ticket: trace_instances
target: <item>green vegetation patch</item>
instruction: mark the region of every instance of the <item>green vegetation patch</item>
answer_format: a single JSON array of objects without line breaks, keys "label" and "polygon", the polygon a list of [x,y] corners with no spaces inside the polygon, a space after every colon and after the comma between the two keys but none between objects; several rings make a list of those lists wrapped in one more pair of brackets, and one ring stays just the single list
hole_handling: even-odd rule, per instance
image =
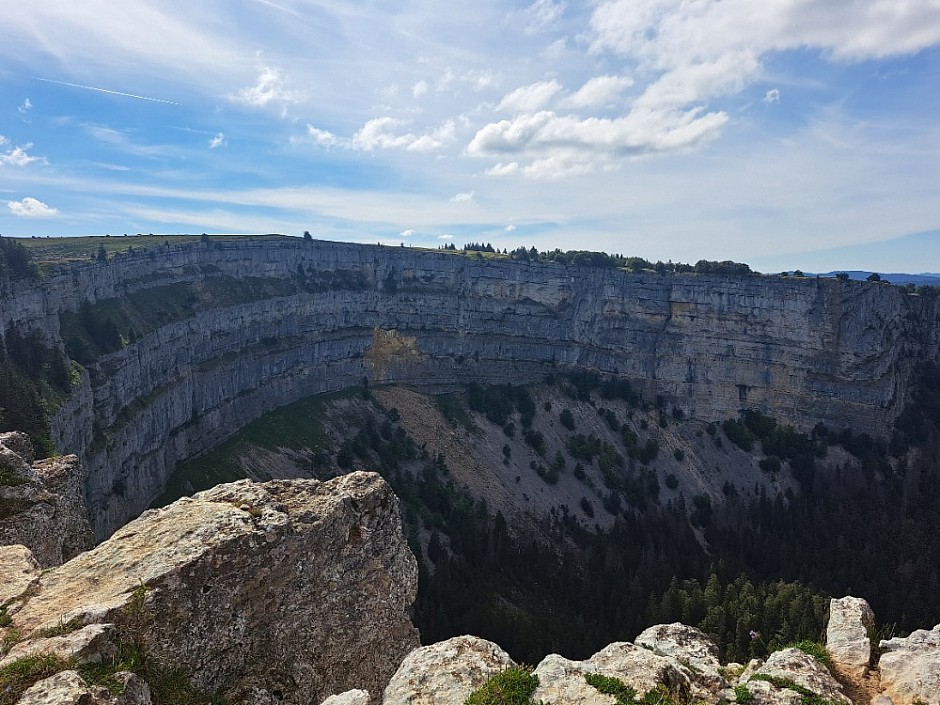
[{"label": "green vegetation patch", "polygon": [[801,696],[801,705],[839,705],[836,701],[827,699],[817,694],[807,688],[796,683],[791,679],[763,674],[758,674],[749,679],[752,681],[765,681],[770,683],[779,688],[792,690]]},{"label": "green vegetation patch", "polygon": [[795,648],[811,656],[829,668],[831,662],[830,656],[824,645],[818,642],[809,640],[802,640],[789,645],[793,648]]},{"label": "green vegetation patch", "polygon": [[506,670],[490,678],[479,688],[471,693],[464,702],[464,705],[528,705],[532,702],[531,695],[538,686],[539,681],[537,676],[532,673],[530,669],[524,666],[517,666]]},{"label": "green vegetation patch", "polygon": [[617,678],[594,673],[585,674],[586,682],[600,692],[615,697],[617,705],[677,705],[678,701],[664,684],[659,684],[637,700],[637,691]]},{"label": "green vegetation patch", "polygon": [[69,661],[52,655],[45,654],[22,657],[0,669],[0,705],[14,705],[28,688],[40,681],[51,676],[60,671],[71,668],[73,664]]}]

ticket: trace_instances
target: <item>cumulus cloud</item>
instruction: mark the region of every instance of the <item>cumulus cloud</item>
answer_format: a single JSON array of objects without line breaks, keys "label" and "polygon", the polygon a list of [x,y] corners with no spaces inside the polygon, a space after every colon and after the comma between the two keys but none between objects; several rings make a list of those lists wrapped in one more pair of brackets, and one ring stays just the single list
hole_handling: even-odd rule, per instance
[{"label": "cumulus cloud", "polygon": [[39,200],[31,197],[26,197],[19,201],[11,201],[7,202],[8,209],[16,216],[21,217],[53,217],[58,215],[58,209],[50,207],[46,204]]},{"label": "cumulus cloud", "polygon": [[780,99],[780,93],[779,89],[773,88],[775,89],[768,90],[763,98],[763,102],[769,104],[778,103]]},{"label": "cumulus cloud", "polygon": [[473,190],[468,192],[461,192],[452,197],[451,201],[455,203],[466,203],[472,201],[474,197],[475,193]]},{"label": "cumulus cloud", "polygon": [[370,120],[354,135],[350,143],[352,148],[367,151],[379,149],[404,149],[408,151],[423,152],[434,151],[454,141],[456,133],[456,127],[453,120],[448,120],[440,126],[424,134],[416,134],[409,132],[402,132],[402,128],[409,125],[408,121],[390,117],[383,117]]},{"label": "cumulus cloud", "polygon": [[227,144],[226,138],[222,132],[218,132],[209,142],[209,149],[215,149],[226,146]]},{"label": "cumulus cloud", "polygon": [[902,4],[889,0],[837,2],[830,0],[783,0],[763,5],[757,13],[751,0],[703,0],[693,3],[677,3],[670,0],[604,0],[595,7],[591,19],[591,48],[595,53],[610,52],[634,61],[654,78],[641,99],[645,105],[655,108],[682,107],[737,91],[760,76],[763,57],[770,53],[805,48],[816,49],[840,61],[854,61],[912,53],[940,42],[940,5],[934,0],[913,0]]},{"label": "cumulus cloud", "polygon": [[400,236],[403,237],[410,237],[414,235],[415,235],[416,231],[413,229],[409,228],[402,231],[401,230]]},{"label": "cumulus cloud", "polygon": [[[0,165],[7,165],[19,167],[24,167],[33,163],[43,164],[47,163],[44,157],[37,157],[29,154],[28,150],[32,148],[32,143],[27,143],[24,145],[15,147],[0,154]],[[0,136],[0,146],[6,145],[9,141]]]},{"label": "cumulus cloud", "polygon": [[255,85],[243,88],[234,97],[235,101],[254,107],[264,107],[271,103],[279,103],[283,104],[294,103],[299,100],[299,94],[295,91],[286,88],[284,80],[277,68],[269,66],[262,66],[259,70],[259,75]]},{"label": "cumulus cloud", "polygon": [[412,94],[415,99],[419,98],[427,93],[429,89],[429,86],[427,82],[423,80],[419,80],[412,88]]},{"label": "cumulus cloud", "polygon": [[554,80],[548,81],[543,81],[518,88],[505,95],[497,106],[497,111],[518,112],[532,112],[540,109],[546,105],[562,88],[561,84]]},{"label": "cumulus cloud", "polygon": [[508,163],[501,162],[486,172],[490,175],[503,176],[519,172],[534,178],[552,178],[588,172],[600,168],[614,168],[623,158],[635,155],[694,147],[715,137],[729,118],[723,112],[704,113],[699,108],[683,112],[639,110],[618,118],[579,118],[548,111],[519,115],[511,119],[488,124],[477,132],[467,148],[469,155],[487,157],[516,157]]},{"label": "cumulus cloud", "polygon": [[506,226],[504,230],[507,232],[512,232],[516,230],[516,226],[511,224]]},{"label": "cumulus cloud", "polygon": [[438,236],[438,239],[447,240],[451,240],[455,237],[451,234],[443,234]]},{"label": "cumulus cloud", "polygon": [[601,107],[619,98],[623,91],[635,83],[630,77],[604,75],[591,78],[581,86],[579,90],[564,101],[566,107],[578,108]]}]

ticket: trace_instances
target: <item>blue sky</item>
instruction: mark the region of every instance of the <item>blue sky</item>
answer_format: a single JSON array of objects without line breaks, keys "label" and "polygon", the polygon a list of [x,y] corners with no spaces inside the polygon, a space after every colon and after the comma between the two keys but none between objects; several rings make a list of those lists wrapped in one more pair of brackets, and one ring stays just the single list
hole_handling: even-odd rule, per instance
[{"label": "blue sky", "polygon": [[735,259],[760,269],[940,271],[940,2],[936,0],[594,0],[590,2],[478,0],[474,3],[282,0],[115,1],[32,0],[5,6],[0,54],[0,233],[7,235],[239,232],[311,233],[329,239],[435,246],[484,240],[498,246],[601,250],[664,260]]}]

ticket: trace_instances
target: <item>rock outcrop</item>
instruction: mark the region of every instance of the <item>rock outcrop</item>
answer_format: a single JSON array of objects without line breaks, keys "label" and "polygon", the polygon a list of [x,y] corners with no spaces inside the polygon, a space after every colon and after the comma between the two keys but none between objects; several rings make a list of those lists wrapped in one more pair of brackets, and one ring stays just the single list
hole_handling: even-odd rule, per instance
[{"label": "rock outcrop", "polygon": [[92,362],[53,420],[53,437],[61,452],[77,452],[89,471],[86,489],[97,537],[102,538],[145,508],[162,490],[177,461],[201,453],[265,412],[311,394],[337,390],[368,380],[441,388],[468,381],[530,382],[559,369],[588,369],[628,377],[649,398],[659,396],[691,417],[711,421],[727,418],[743,407],[758,409],[805,430],[818,423],[882,436],[907,401],[918,360],[936,360],[940,349],[940,309],[935,298],[914,296],[888,285],[792,277],[630,274],[618,270],[474,258],[402,248],[283,240],[214,242],[210,245],[173,245],[93,264],[73,265],[0,301],[0,332],[13,322],[24,332],[38,330],[52,345],[62,345],[62,323],[84,303],[116,307],[131,297],[145,297],[163,321],[124,348]]},{"label": "rock outcrop", "polygon": [[875,616],[865,599],[850,596],[830,601],[829,616],[826,633],[826,648],[835,666],[850,675],[861,676],[868,670],[871,653],[871,644],[869,634],[873,633],[875,625]]},{"label": "rock outcrop", "polygon": [[27,547],[41,567],[46,568],[59,565],[94,544],[83,497],[85,474],[82,466],[75,455],[34,461],[32,446],[26,434],[16,432],[0,433],[0,545],[22,545]]},{"label": "rock outcrop", "polygon": [[[408,616],[417,588],[417,565],[402,535],[398,501],[386,483],[375,473],[353,473],[324,483],[314,480],[273,481],[262,485],[244,481],[218,487],[159,510],[151,510],[113,535],[108,541],[38,578],[26,599],[11,609],[13,625],[24,637],[8,657],[41,651],[79,657],[75,644],[81,641],[98,654],[131,638],[153,659],[185,667],[199,689],[225,692],[233,703],[275,701],[288,705],[315,702],[358,686],[379,694],[403,658],[419,641]],[[87,625],[52,643],[41,634],[63,625]]]},{"label": "rock outcrop", "polygon": [[506,652],[494,643],[472,636],[459,636],[431,645],[416,649],[407,656],[394,674],[384,692],[383,705],[446,705],[450,703],[461,705],[470,693],[481,686],[489,678],[506,669],[516,665]]},{"label": "rock outcrop", "polygon": [[895,705],[911,705],[918,702],[924,705],[940,705],[940,624],[929,630],[917,630],[905,638],[895,638],[881,641],[879,646],[883,652],[879,661],[879,666],[884,694],[890,697]]}]

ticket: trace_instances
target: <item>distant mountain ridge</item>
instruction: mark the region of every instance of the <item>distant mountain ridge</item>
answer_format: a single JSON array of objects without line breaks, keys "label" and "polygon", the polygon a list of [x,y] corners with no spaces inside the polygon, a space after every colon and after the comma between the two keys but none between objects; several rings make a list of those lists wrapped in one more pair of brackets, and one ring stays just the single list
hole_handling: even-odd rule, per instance
[{"label": "distant mountain ridge", "polygon": [[[909,283],[916,285],[940,285],[940,273],[935,273],[927,272],[918,274],[898,273],[878,273],[882,280],[894,284],[904,285]],[[865,280],[874,272],[861,270],[836,270],[830,272],[814,274],[807,273],[808,276],[834,277],[837,273],[845,271],[851,279],[856,280]]]}]

